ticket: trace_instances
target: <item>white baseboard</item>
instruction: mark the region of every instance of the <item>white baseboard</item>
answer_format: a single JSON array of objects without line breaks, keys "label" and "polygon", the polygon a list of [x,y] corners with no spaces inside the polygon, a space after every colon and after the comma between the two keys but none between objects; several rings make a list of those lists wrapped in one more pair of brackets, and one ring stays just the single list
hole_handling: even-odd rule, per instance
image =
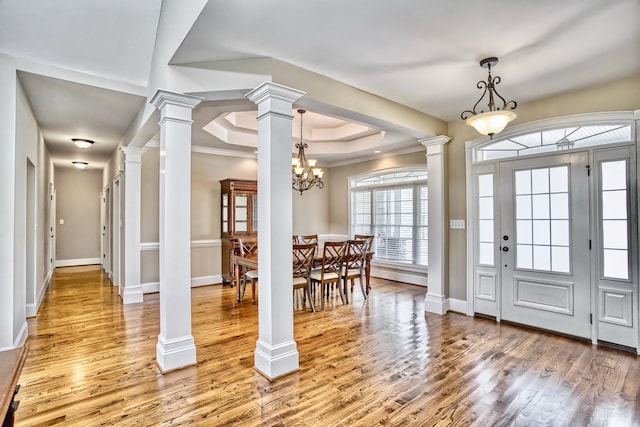
[{"label": "white baseboard", "polygon": [[401,270],[397,270],[378,268],[372,265],[371,272],[371,276],[375,277],[407,283],[427,287],[427,275],[418,273],[408,273]]},{"label": "white baseboard", "polygon": [[449,298],[447,302],[448,304],[448,310],[453,311],[464,314],[468,313],[467,312],[467,302],[466,300],[462,300],[451,298]]},{"label": "white baseboard", "polygon": [[43,283],[43,285],[38,293],[36,297],[36,301],[33,303],[27,304],[26,310],[27,317],[35,317],[43,300],[47,290],[51,282],[52,275],[53,273],[53,269],[49,271],[49,272]]},{"label": "white baseboard", "polygon": [[191,280],[191,286],[194,287],[204,286],[214,284],[221,283],[222,281],[222,276],[220,275],[209,275],[211,276],[193,277]]},{"label": "white baseboard", "polygon": [[25,343],[28,337],[28,324],[26,320],[25,318],[25,320],[21,327],[20,331],[17,336],[13,344],[13,348],[17,348],[22,347]]},{"label": "white baseboard", "polygon": [[[193,277],[191,280],[191,287],[207,286],[213,284],[218,284],[222,282],[222,275],[211,275],[209,276]],[[143,294],[159,292],[159,282],[149,282],[141,284],[144,293]]]},{"label": "white baseboard", "polygon": [[159,282],[149,282],[141,284],[143,292],[143,294],[154,293],[160,292],[159,291]]},{"label": "white baseboard", "polygon": [[98,257],[96,258],[75,259],[59,260],[55,260],[55,266],[58,267],[74,266],[87,265],[100,264],[102,260]]}]

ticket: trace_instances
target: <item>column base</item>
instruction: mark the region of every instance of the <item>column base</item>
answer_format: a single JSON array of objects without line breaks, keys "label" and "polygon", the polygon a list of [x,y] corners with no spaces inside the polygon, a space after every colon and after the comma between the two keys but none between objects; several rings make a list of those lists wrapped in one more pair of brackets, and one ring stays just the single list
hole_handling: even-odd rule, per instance
[{"label": "column base", "polygon": [[257,340],[254,358],[255,369],[269,380],[272,380],[299,369],[299,355],[295,341],[290,341],[276,346],[272,346],[260,340]]},{"label": "column base", "polygon": [[169,340],[160,333],[156,347],[156,362],[163,373],[189,366],[197,364],[195,342],[191,335]]},{"label": "column base", "polygon": [[135,286],[124,286],[124,292],[120,295],[122,295],[123,304],[139,303],[143,302],[143,289],[141,285]]},{"label": "column base", "polygon": [[445,314],[448,310],[448,306],[446,299],[444,295],[438,295],[427,293],[425,297],[425,312],[433,313],[441,315]]}]

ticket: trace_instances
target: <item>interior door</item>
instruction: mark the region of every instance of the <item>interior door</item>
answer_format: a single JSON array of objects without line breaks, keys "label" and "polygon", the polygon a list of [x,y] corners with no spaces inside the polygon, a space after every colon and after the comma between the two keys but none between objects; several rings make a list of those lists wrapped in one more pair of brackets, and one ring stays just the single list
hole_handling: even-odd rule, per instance
[{"label": "interior door", "polygon": [[574,153],[540,158],[502,162],[500,168],[501,214],[500,238],[501,262],[501,307],[503,319],[540,328],[580,337],[591,337],[590,245],[588,153]]}]

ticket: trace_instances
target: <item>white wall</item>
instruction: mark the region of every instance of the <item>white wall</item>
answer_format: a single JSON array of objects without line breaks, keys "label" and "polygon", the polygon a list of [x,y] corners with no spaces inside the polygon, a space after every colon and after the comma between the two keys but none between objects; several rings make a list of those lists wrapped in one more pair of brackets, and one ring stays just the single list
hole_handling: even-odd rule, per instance
[{"label": "white wall", "polygon": [[16,103],[16,72],[13,60],[5,56],[0,56],[0,141],[3,141],[0,145],[0,350],[13,347],[17,337],[16,330],[20,331],[20,326],[16,327],[16,323],[20,324],[20,301],[18,301],[18,313],[14,312],[15,299],[14,248],[15,237],[14,233],[15,219],[15,177]]},{"label": "white wall", "polygon": [[[15,302],[18,306],[26,303],[26,316],[34,316],[42,300],[51,275],[51,266],[47,259],[49,218],[48,213],[49,204],[48,185],[53,182],[51,158],[44,144],[44,140],[22,86],[18,80],[16,104],[16,160],[15,221],[15,283],[16,287]],[[21,308],[14,313],[16,322],[22,324],[21,328],[26,328]],[[28,163],[34,166],[31,179],[28,179]],[[22,335],[26,334],[26,330],[17,332]],[[33,187],[28,190],[27,185]]]}]

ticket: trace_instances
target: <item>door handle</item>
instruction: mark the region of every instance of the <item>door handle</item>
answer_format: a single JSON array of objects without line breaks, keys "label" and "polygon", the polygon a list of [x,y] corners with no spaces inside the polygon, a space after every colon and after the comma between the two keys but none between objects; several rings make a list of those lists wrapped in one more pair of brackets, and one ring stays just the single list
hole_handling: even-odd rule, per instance
[{"label": "door handle", "polygon": [[510,249],[506,246],[503,246],[502,249],[503,252],[508,252],[509,250]]}]

